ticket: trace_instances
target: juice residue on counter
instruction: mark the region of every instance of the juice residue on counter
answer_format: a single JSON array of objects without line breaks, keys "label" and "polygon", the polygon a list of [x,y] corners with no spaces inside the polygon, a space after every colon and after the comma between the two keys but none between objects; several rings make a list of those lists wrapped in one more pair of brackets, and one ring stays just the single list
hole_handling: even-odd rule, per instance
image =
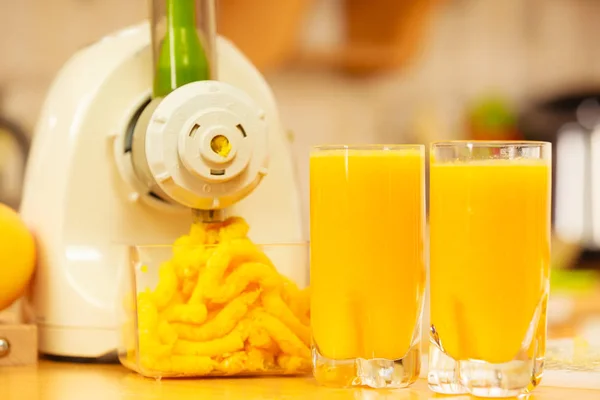
[{"label": "juice residue on counter", "polygon": [[[173,258],[161,264],[158,286],[153,290],[147,289],[137,294],[139,362],[142,369],[172,375],[229,375],[268,372],[292,374],[309,372],[311,367],[310,357],[309,296],[308,288],[302,290],[293,282],[279,273],[269,258],[247,238],[249,227],[242,218],[234,217],[220,223],[194,223],[188,235],[181,236],[173,245]],[[127,354],[126,363],[136,364],[136,353],[132,350]]]}]

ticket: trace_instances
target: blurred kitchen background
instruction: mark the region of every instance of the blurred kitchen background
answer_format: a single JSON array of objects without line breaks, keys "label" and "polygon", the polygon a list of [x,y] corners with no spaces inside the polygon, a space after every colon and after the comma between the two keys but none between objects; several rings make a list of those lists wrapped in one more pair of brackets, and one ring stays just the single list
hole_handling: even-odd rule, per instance
[{"label": "blurred kitchen background", "polygon": [[[363,143],[369,142],[404,143],[456,138],[551,140],[555,149],[553,293],[550,321],[555,337],[579,336],[600,340],[600,291],[596,274],[600,267],[600,137],[596,125],[600,110],[600,23],[600,0],[219,0],[219,32],[234,41],[265,74],[279,101],[283,119],[288,126],[308,214],[308,151],[311,145],[328,142]],[[18,208],[24,162],[42,101],[55,74],[74,52],[106,35],[147,18],[147,0],[0,0],[0,179],[0,200]]]}]

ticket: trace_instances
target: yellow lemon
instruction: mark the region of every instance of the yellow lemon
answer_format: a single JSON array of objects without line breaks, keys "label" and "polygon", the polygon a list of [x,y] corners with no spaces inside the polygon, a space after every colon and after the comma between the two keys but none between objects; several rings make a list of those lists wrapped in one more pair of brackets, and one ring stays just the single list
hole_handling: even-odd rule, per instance
[{"label": "yellow lemon", "polygon": [[0,203],[0,310],[6,308],[22,295],[33,274],[36,258],[35,253],[35,244],[33,236],[19,216],[14,210],[7,206]]}]

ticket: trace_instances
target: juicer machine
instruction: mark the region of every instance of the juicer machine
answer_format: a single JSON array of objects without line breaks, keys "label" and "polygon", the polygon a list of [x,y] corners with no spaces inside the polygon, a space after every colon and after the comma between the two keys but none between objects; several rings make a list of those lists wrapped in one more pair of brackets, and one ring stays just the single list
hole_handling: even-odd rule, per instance
[{"label": "juicer machine", "polygon": [[[39,325],[39,350],[46,354],[69,357],[100,358],[115,351],[118,343],[117,316],[119,281],[129,265],[127,245],[172,244],[176,238],[188,231],[194,218],[219,218],[223,213],[243,216],[251,227],[250,238],[257,243],[303,242],[299,192],[292,160],[273,94],[262,76],[234,45],[215,33],[214,0],[154,0],[150,22],[127,28],[77,52],[64,66],[51,86],[38,123],[27,168],[21,214],[37,238],[39,254],[36,276],[25,303],[25,316]],[[307,281],[306,260],[287,260],[281,272],[299,281]]]}]

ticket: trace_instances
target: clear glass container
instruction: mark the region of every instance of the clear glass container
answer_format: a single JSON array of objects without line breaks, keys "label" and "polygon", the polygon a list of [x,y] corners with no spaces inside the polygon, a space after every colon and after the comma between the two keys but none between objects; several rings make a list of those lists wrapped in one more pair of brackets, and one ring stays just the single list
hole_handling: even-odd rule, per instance
[{"label": "clear glass container", "polygon": [[419,378],[421,364],[421,321],[426,274],[424,249],[425,237],[425,202],[424,145],[378,145],[356,146],[334,145],[313,148],[310,159],[311,256],[311,324],[313,339],[314,378],[322,385],[338,387],[361,386],[376,388],[392,388],[407,387]]},{"label": "clear glass container", "polygon": [[151,27],[154,73],[153,97],[164,97],[173,90],[188,83],[203,80],[216,79],[216,56],[215,51],[216,29],[215,0],[153,0],[151,12]]},{"label": "clear glass container", "polygon": [[510,397],[527,393],[538,386],[542,377],[545,351],[550,262],[551,143],[541,142],[495,141],[453,141],[432,144],[430,155],[430,206],[429,210],[430,248],[430,335],[428,380],[430,388],[436,392],[446,394],[468,393],[477,397]]},{"label": "clear glass container", "polygon": [[308,243],[255,245],[246,238],[216,245],[179,245],[133,246],[129,248],[129,269],[122,282],[122,299],[120,303],[121,335],[119,358],[123,365],[147,377],[183,377],[249,375],[303,375],[311,372],[308,276]]}]

